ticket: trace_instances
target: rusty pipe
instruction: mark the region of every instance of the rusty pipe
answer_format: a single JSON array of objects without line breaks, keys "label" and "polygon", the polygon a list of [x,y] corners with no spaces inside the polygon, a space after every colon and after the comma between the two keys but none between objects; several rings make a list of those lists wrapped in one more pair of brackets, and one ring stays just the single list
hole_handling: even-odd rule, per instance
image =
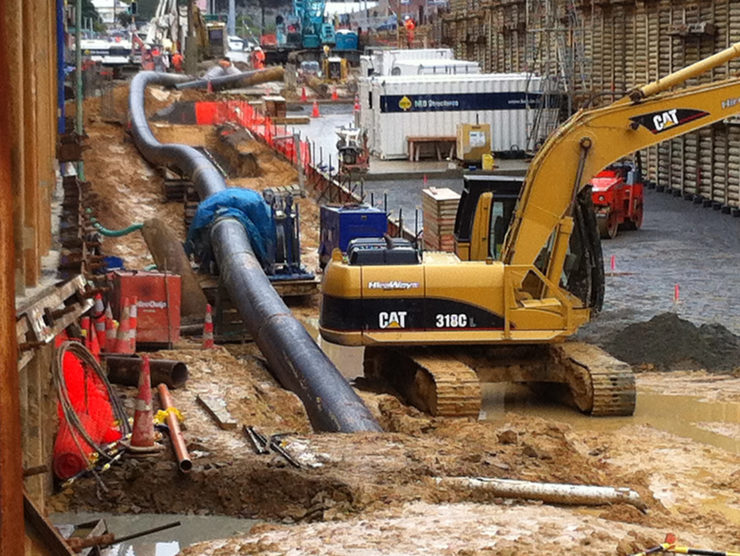
[{"label": "rusty pipe", "polygon": [[[128,386],[138,386],[138,380],[141,367],[141,358],[136,356],[106,355],[105,364],[108,378],[111,382]],[[151,381],[151,386],[155,387],[161,383],[170,388],[178,388],[184,385],[188,378],[188,370],[186,364],[180,361],[161,359],[150,359]]]},{"label": "rusty pipe", "polygon": [[192,463],[179,424],[178,419],[174,412],[169,409],[174,409],[174,405],[168,389],[165,384],[159,384],[157,387],[160,398],[160,403],[163,410],[167,411],[166,423],[169,429],[170,437],[178,462],[179,470],[184,473],[189,472],[192,468]]}]

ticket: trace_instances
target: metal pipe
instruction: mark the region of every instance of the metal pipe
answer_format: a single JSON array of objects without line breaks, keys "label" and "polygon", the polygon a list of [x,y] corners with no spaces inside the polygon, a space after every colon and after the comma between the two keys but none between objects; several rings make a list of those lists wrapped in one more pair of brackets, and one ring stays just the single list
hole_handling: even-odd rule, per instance
[{"label": "metal pipe", "polygon": [[[128,356],[109,355],[104,358],[108,379],[113,383],[131,386],[138,386],[139,375],[141,367],[141,358]],[[161,359],[150,359],[151,385],[156,387],[160,382],[171,388],[178,388],[184,385],[188,378],[188,370],[186,364],[180,361]]]},{"label": "metal pipe", "polygon": [[[11,126],[10,109],[22,104],[22,99],[11,99],[10,87],[5,85],[0,88],[0,136],[7,139],[0,142],[0,370],[0,461],[0,544],[0,554],[19,555],[24,554],[22,443],[17,342],[15,323],[15,279],[14,218],[13,209],[14,201],[12,185],[17,177],[13,172],[11,157],[11,146],[18,142],[18,137]],[[0,8],[0,50],[0,83],[9,84],[10,78],[8,44],[11,43],[7,23],[18,17],[6,3],[1,3]],[[23,64],[28,70],[31,64]]]},{"label": "metal pipe", "polygon": [[[303,402],[313,426],[318,430],[334,432],[382,431],[362,401],[300,323],[293,318],[290,311],[270,284],[253,252],[244,227],[234,218],[223,218],[212,225],[211,240],[221,279],[244,321],[249,332],[268,360],[270,369],[281,384],[296,393]],[[132,134],[139,149],[150,162],[161,164],[174,164],[190,177],[202,200],[226,188],[223,178],[199,151],[184,145],[162,145],[154,137],[147,123],[143,105],[145,88],[148,84],[171,85],[182,81],[182,76],[141,71],[131,82],[129,104],[132,123]]]},{"label": "metal pipe", "polygon": [[189,77],[187,81],[175,85],[175,88],[179,90],[197,88],[206,88],[210,82],[212,90],[218,90],[253,85],[269,81],[282,81],[284,74],[284,69],[281,67],[271,67],[265,69],[248,71],[237,74],[222,76],[209,79],[199,79],[193,80]]},{"label": "metal pipe", "polygon": [[219,219],[211,228],[211,241],[215,256],[219,263],[221,278],[233,302],[244,319],[248,330],[270,363],[282,385],[299,395],[314,426],[329,431],[377,431],[379,427],[363,403],[301,324],[292,315],[290,310],[272,288],[252,250],[242,225],[233,218]]},{"label": "metal pipe", "polygon": [[159,384],[157,388],[160,398],[160,403],[163,410],[167,412],[166,423],[169,429],[170,438],[178,461],[179,470],[184,473],[189,472],[192,468],[192,463],[175,413],[168,410],[175,407],[166,384]]}]

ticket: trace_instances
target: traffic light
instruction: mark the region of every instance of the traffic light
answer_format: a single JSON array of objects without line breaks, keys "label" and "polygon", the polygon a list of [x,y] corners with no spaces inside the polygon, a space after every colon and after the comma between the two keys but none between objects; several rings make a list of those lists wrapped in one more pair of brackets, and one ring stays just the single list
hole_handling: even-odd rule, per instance
[{"label": "traffic light", "polygon": [[129,4],[128,10],[129,14],[134,15],[136,15],[137,11],[137,2],[133,1]]}]

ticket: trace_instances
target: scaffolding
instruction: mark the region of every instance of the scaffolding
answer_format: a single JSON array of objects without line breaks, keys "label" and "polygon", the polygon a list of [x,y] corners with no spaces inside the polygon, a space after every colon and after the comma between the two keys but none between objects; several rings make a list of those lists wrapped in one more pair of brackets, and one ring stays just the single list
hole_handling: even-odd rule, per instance
[{"label": "scaffolding", "polygon": [[585,40],[585,30],[575,0],[526,0],[526,30],[525,53],[527,73],[527,93],[532,93],[534,99],[528,99],[527,103],[529,130],[527,149],[534,150],[558,125],[560,118],[570,116],[578,104],[578,99],[587,89],[587,74],[584,44]]}]

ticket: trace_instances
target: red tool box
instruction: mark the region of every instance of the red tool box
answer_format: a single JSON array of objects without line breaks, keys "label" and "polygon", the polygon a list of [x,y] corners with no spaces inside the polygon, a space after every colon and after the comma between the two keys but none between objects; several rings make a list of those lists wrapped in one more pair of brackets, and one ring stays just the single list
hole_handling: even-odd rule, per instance
[{"label": "red tool box", "polygon": [[135,296],[137,299],[137,322],[136,341],[140,344],[171,344],[179,340],[180,334],[181,279],[179,275],[167,273],[140,271],[113,271],[113,292],[112,307],[115,315],[120,318],[123,301],[128,297],[130,302]]}]

